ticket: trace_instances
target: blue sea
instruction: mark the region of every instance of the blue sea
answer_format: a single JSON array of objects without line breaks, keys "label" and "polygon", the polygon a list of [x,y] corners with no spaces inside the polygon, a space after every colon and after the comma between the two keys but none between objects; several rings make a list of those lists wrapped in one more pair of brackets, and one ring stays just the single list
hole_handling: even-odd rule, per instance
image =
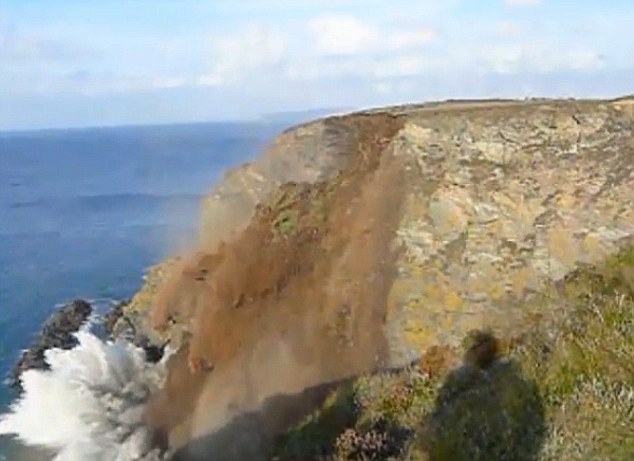
[{"label": "blue sea", "polygon": [[[141,286],[143,270],[196,237],[200,199],[219,178],[225,169],[250,159],[262,149],[274,135],[287,126],[289,122],[226,123],[14,132],[0,132],[0,374],[4,377],[20,353],[29,343],[47,317],[59,304],[76,297],[91,299],[122,299],[130,296]],[[0,389],[0,412],[6,410],[12,396],[3,385]],[[9,441],[0,438],[0,458],[9,451]]]}]

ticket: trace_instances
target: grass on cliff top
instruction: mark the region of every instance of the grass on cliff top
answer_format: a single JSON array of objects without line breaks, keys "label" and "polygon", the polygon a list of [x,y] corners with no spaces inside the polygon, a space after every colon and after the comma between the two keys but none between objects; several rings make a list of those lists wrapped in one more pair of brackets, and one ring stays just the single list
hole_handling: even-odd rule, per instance
[{"label": "grass on cliff top", "polygon": [[318,411],[281,438],[277,446],[276,460],[342,460],[517,461],[573,461],[580,460],[622,461],[634,459],[634,246],[630,246],[598,267],[580,270],[538,301],[540,309],[532,314],[522,335],[514,338],[500,338],[502,358],[485,371],[470,366],[452,370],[446,364],[461,351],[435,348],[417,364],[405,370],[362,377],[338,388]]}]

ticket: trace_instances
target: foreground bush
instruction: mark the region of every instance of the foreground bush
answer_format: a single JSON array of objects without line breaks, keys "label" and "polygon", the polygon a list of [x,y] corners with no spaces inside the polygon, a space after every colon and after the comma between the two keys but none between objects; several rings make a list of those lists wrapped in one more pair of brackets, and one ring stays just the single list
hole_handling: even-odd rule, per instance
[{"label": "foreground bush", "polygon": [[[465,339],[467,353],[459,367],[452,367],[460,358],[459,351],[448,348],[433,348],[416,364],[403,370],[358,378],[335,391],[320,410],[279,440],[275,460],[343,460],[514,461],[570,461],[583,460],[628,461],[634,459],[634,246],[629,246],[600,267],[581,270],[566,279],[562,285],[522,305],[526,315],[525,329],[518,336],[497,340],[483,331]],[[495,360],[478,362],[477,355],[494,356]]]}]

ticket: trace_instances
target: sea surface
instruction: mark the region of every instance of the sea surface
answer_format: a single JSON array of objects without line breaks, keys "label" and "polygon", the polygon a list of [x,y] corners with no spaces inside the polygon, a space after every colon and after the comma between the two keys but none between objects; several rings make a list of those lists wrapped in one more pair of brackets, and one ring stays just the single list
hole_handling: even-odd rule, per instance
[{"label": "sea surface", "polygon": [[[0,132],[0,376],[4,377],[20,353],[29,343],[49,314],[62,303],[76,297],[98,300],[129,298],[139,287],[144,268],[181,249],[196,236],[200,200],[226,168],[246,161],[259,152],[273,136],[292,122],[275,121],[246,123],[218,123],[183,125],[13,132]],[[5,438],[0,438],[0,459],[16,460],[27,458],[16,454],[14,444]],[[13,396],[6,387],[0,385],[0,413],[5,411]]]}]

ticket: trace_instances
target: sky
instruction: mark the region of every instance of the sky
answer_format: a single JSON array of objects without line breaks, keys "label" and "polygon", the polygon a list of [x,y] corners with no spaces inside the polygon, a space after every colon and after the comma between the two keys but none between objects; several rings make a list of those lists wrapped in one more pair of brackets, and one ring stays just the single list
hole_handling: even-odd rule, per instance
[{"label": "sky", "polygon": [[0,130],[252,119],[268,113],[326,108],[357,108],[455,98],[562,96],[566,97],[606,97],[634,93],[634,2],[628,0],[220,0],[0,0]]}]

